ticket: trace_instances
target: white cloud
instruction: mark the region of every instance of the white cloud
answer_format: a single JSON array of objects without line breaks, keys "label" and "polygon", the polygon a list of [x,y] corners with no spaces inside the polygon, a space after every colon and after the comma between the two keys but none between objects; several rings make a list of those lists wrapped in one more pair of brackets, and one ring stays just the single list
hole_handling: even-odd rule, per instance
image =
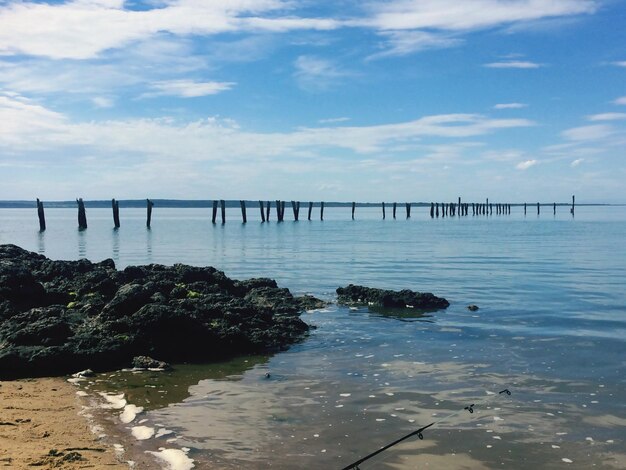
[{"label": "white cloud", "polygon": [[292,17],[258,17],[288,9],[289,4],[281,0],[238,0],[207,2],[192,0],[179,0],[142,11],[125,9],[125,0],[74,0],[58,4],[46,4],[30,2],[16,3],[0,7],[0,55],[23,54],[56,58],[84,59],[96,57],[108,49],[119,48],[136,41],[147,39],[164,32],[176,35],[213,35],[221,33],[243,31],[286,31],[296,29],[331,29],[338,26],[336,21],[329,19],[315,19]]},{"label": "white cloud", "polygon": [[317,120],[321,124],[329,124],[343,122],[349,121],[351,119],[348,117],[339,117],[335,118],[329,118]]},{"label": "white cloud", "polygon": [[530,159],[532,160],[527,160],[519,163],[516,165],[516,169],[521,170],[526,170],[535,165],[538,163],[536,159]]},{"label": "white cloud", "polygon": [[611,64],[618,67],[626,67],[626,61],[614,61],[616,62],[612,62]]},{"label": "white cloud", "polygon": [[601,113],[603,114],[598,114],[587,116],[588,121],[609,121],[622,120],[626,119],[626,113]]},{"label": "white cloud", "polygon": [[175,96],[185,98],[199,97],[216,94],[230,90],[236,84],[233,82],[198,82],[191,80],[168,80],[166,81],[160,81],[150,84],[150,87],[153,91],[143,94],[142,97],[165,96]]},{"label": "white cloud", "polygon": [[114,106],[114,100],[108,97],[97,96],[97,97],[90,98],[95,107],[100,108],[110,108]]},{"label": "white cloud", "polygon": [[496,62],[484,64],[483,66],[489,68],[502,68],[525,69],[535,69],[544,66],[541,64],[529,61],[503,61],[501,62]]},{"label": "white cloud", "polygon": [[597,124],[595,125],[590,125],[573,128],[566,130],[561,133],[565,139],[573,141],[580,141],[599,140],[608,137],[615,131],[610,125],[602,124]]},{"label": "white cloud", "polygon": [[438,34],[415,30],[411,31],[401,30],[403,31],[383,31],[378,34],[385,39],[383,51],[371,55],[367,58],[371,60],[387,57],[408,55],[417,52],[428,49],[435,49],[452,47],[460,45],[464,42],[462,39],[443,34]]},{"label": "white cloud", "polygon": [[613,103],[619,105],[626,105],[626,96],[624,96],[616,99]]},{"label": "white cloud", "polygon": [[469,30],[494,27],[499,25],[530,21],[546,18],[564,16],[594,13],[597,8],[597,2],[588,0],[518,0],[514,1],[502,0],[468,0],[461,2],[454,0],[394,0],[386,2],[382,2],[371,6],[373,15],[367,23],[382,30],[419,29],[436,29],[452,31]]},{"label": "white cloud", "polygon": [[584,160],[584,158],[580,158],[571,162],[571,167],[576,167],[580,165]]},{"label": "white cloud", "polygon": [[300,87],[305,90],[312,91],[326,90],[335,84],[342,78],[353,75],[352,73],[342,69],[334,62],[326,59],[307,55],[302,55],[297,58],[294,63],[295,70],[294,75]]},{"label": "white cloud", "polygon": [[493,108],[498,110],[505,109],[518,109],[525,108],[529,105],[522,103],[503,103],[501,104],[495,104]]},{"label": "white cloud", "polygon": [[[69,123],[63,116],[20,98],[0,96],[0,122],[11,123],[0,128],[0,146],[15,151],[25,151],[34,146],[52,148],[92,148],[95,153],[101,152],[107,155],[113,150],[140,155],[181,159],[183,154],[193,161],[219,160],[227,161],[239,157],[258,159],[293,154],[315,157],[321,149],[332,147],[359,153],[393,152],[403,150],[407,143],[430,137],[457,139],[488,134],[502,129],[532,126],[533,122],[523,119],[492,119],[481,115],[463,114],[433,115],[406,122],[368,126],[301,128],[291,132],[273,133],[260,133],[241,130],[231,121],[212,118],[193,122],[180,122],[169,118],[118,120],[99,122]],[[18,119],[8,119],[15,114]]]}]

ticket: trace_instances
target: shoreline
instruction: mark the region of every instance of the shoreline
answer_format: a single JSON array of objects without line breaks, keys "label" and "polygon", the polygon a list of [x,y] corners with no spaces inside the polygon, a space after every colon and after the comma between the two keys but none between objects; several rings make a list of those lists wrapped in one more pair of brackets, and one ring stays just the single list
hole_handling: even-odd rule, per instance
[{"label": "shoreline", "polygon": [[82,404],[76,388],[61,377],[49,378],[25,379],[11,381],[0,381],[0,400],[2,411],[0,422],[0,466],[18,469],[37,467],[45,469],[49,468],[76,469],[86,468],[127,470],[130,465],[117,455],[113,446],[94,433],[94,427]]}]

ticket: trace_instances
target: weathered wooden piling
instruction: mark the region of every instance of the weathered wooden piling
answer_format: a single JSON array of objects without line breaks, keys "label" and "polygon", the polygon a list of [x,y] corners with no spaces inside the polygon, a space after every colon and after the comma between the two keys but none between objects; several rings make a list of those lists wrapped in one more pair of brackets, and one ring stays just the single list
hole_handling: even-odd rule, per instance
[{"label": "weathered wooden piling", "polygon": [[354,202],[352,202],[352,210],[351,212],[352,218],[353,221],[355,217],[355,213],[356,203]]},{"label": "weathered wooden piling", "polygon": [[311,217],[313,206],[313,202],[309,202],[308,212],[308,216],[307,220],[311,221]]},{"label": "weathered wooden piling", "polygon": [[40,233],[46,230],[46,224],[45,220],[44,207],[42,202],[37,198],[37,210],[39,222],[40,229]]},{"label": "weathered wooden piling", "polygon": [[261,220],[263,224],[266,220],[264,209],[264,204],[262,200],[259,200],[259,204],[261,219]]},{"label": "weathered wooden piling", "polygon": [[320,206],[320,220],[323,221],[324,211],[324,203],[325,202],[321,201]]},{"label": "weathered wooden piling", "polygon": [[76,201],[78,206],[78,226],[80,230],[83,230],[87,228],[87,224],[86,213],[84,203],[82,198],[78,198]]},{"label": "weathered wooden piling", "polygon": [[282,222],[283,221],[282,214],[281,206],[281,202],[280,200],[276,200],[276,204],[277,220],[278,222]]},{"label": "weathered wooden piling", "polygon": [[434,204],[435,203],[431,202],[430,213],[430,217],[433,218],[434,218]]},{"label": "weathered wooden piling", "polygon": [[212,223],[215,224],[216,222],[217,213],[218,207],[218,202],[217,200],[213,200],[212,209]]},{"label": "weathered wooden piling", "polygon": [[242,215],[242,223],[247,223],[247,216],[246,209],[246,205],[244,200],[240,200],[240,204]]},{"label": "weathered wooden piling", "polygon": [[382,217],[384,221],[386,217],[385,210],[385,204],[386,203],[382,202]]},{"label": "weathered wooden piling", "polygon": [[281,214],[281,221],[284,221],[285,203],[285,201],[283,200],[281,200],[281,206],[280,204]]},{"label": "weathered wooden piling", "polygon": [[462,215],[461,202],[461,197],[458,197],[458,210],[459,208],[458,215],[460,216]]},{"label": "weathered wooden piling", "polygon": [[222,224],[225,224],[226,218],[225,202],[224,200],[220,200],[221,218]]},{"label": "weathered wooden piling", "polygon": [[406,205],[406,217],[407,219],[411,217],[411,203],[405,203]]},{"label": "weathered wooden piling", "polygon": [[527,203],[524,203],[524,215],[528,214],[527,213]]},{"label": "weathered wooden piling", "polygon": [[150,228],[151,226],[152,209],[154,205],[154,204],[150,199],[146,199],[147,214],[147,218],[146,223],[147,228]]},{"label": "weathered wooden piling", "polygon": [[575,195],[572,195],[572,205],[570,211],[571,214],[574,215],[575,207]]},{"label": "weathered wooden piling", "polygon": [[394,201],[392,211],[393,219],[396,219],[396,217],[397,203],[395,202]]},{"label": "weathered wooden piling", "polygon": [[270,221],[270,217],[271,201],[267,201],[266,212],[266,221],[268,222]]},{"label": "weathered wooden piling", "polygon": [[292,201],[291,200],[292,209],[294,217],[294,221],[298,221],[299,219],[299,212],[300,202]]},{"label": "weathered wooden piling", "polygon": [[556,203],[553,203],[553,215],[556,215]]},{"label": "weathered wooden piling", "polygon": [[447,211],[447,205],[444,203],[440,204],[442,205],[442,217],[443,219],[446,215]]},{"label": "weathered wooden piling", "polygon": [[435,207],[436,209],[436,217],[439,218],[439,203],[436,203]]},{"label": "weathered wooden piling", "polygon": [[113,215],[114,225],[115,228],[119,228],[120,226],[119,211],[119,202],[115,200],[117,199],[112,199],[112,211]]},{"label": "weathered wooden piling", "polygon": [[537,215],[541,214],[540,213],[540,204],[538,201],[537,206]]}]

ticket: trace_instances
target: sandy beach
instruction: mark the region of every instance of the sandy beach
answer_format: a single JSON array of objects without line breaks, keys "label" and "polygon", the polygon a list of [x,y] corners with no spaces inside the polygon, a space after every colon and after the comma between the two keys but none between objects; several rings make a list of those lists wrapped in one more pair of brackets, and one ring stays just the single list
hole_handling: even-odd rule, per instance
[{"label": "sandy beach", "polygon": [[0,466],[15,469],[36,468],[89,469],[128,469],[129,465],[117,459],[112,447],[105,444],[92,433],[87,418],[80,415],[81,404],[76,394],[76,388],[61,378],[42,378],[0,382]]}]

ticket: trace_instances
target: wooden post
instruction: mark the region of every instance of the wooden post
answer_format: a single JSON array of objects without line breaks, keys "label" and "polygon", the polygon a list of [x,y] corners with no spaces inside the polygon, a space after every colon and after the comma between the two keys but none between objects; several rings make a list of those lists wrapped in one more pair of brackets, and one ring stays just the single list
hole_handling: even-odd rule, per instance
[{"label": "wooden post", "polygon": [[296,202],[292,200],[291,202],[294,219],[294,221],[298,221],[299,215],[299,209],[297,206]]},{"label": "wooden post", "polygon": [[80,198],[76,200],[78,205],[78,222],[79,230],[83,230],[87,228],[87,224],[86,213],[84,203],[82,198]]},{"label": "wooden post", "polygon": [[431,202],[430,213],[431,218],[435,217],[434,216],[434,204],[435,203]]},{"label": "wooden post", "polygon": [[212,214],[212,223],[215,224],[216,222],[217,213],[218,207],[218,201],[216,200],[213,201]]},{"label": "wooden post", "polygon": [[225,202],[224,200],[220,200],[221,218],[222,224],[225,224],[226,216],[225,206]]},{"label": "wooden post", "polygon": [[42,232],[46,230],[46,226],[44,210],[43,204],[37,197],[37,208],[39,223],[40,228],[40,232]]},{"label": "wooden post", "polygon": [[458,216],[460,217],[462,215],[461,202],[461,197],[458,197]]},{"label": "wooden post", "polygon": [[152,209],[154,205],[154,204],[150,199],[146,199],[147,209],[147,220],[146,224],[147,228],[150,228],[151,227],[151,223]]},{"label": "wooden post", "polygon": [[436,217],[439,218],[439,203],[436,203],[435,207],[436,209]]},{"label": "wooden post", "polygon": [[270,217],[271,201],[267,201],[266,212],[266,221],[268,222],[270,221]]},{"label": "wooden post", "polygon": [[264,204],[262,200],[259,200],[260,213],[262,222],[263,224],[266,220],[264,209]]},{"label": "wooden post", "polygon": [[320,220],[323,221],[324,209],[324,204],[323,200],[320,204]]},{"label": "wooden post", "polygon": [[537,206],[537,215],[541,214],[540,213],[540,204],[538,201]]},{"label": "wooden post", "polygon": [[524,215],[528,214],[527,213],[527,203],[524,203]]},{"label": "wooden post", "polygon": [[300,205],[300,201],[297,201],[296,204],[296,213],[297,219],[295,220],[298,220],[299,216]]},{"label": "wooden post", "polygon": [[444,203],[442,203],[442,218],[445,218],[446,214],[446,209],[447,211],[446,204]]},{"label": "wooden post", "polygon": [[407,219],[411,217],[411,203],[406,203],[406,217]]},{"label": "wooden post", "polygon": [[385,208],[385,204],[386,203],[382,202],[382,217],[384,221],[386,217]]},{"label": "wooden post", "polygon": [[281,201],[281,221],[284,221],[285,203],[285,201]]},{"label": "wooden post", "polygon": [[493,213],[493,204],[489,204],[489,215],[492,215]]},{"label": "wooden post", "polygon": [[553,215],[556,215],[556,203],[553,203]]},{"label": "wooden post", "polygon": [[574,215],[575,207],[575,195],[572,195],[572,205],[570,211],[572,215]]},{"label": "wooden post", "polygon": [[276,207],[277,217],[277,221],[280,222],[282,221],[281,212],[281,202],[280,200],[276,200]]},{"label": "wooden post", "polygon": [[114,199],[112,199],[112,209],[113,215],[114,225],[115,229],[120,227],[119,212],[119,202]]},{"label": "wooden post", "polygon": [[240,204],[242,215],[242,223],[247,223],[247,218],[245,201],[244,200],[240,200]]},{"label": "wooden post", "polygon": [[309,202],[308,213],[308,218],[309,222],[311,220],[311,216],[313,207],[313,202]]},{"label": "wooden post", "polygon": [[396,215],[397,203],[394,202],[393,205],[393,219],[396,219]]},{"label": "wooden post", "polygon": [[352,202],[352,209],[351,213],[352,217],[352,220],[354,220],[355,213],[355,209],[356,205],[355,202]]}]

